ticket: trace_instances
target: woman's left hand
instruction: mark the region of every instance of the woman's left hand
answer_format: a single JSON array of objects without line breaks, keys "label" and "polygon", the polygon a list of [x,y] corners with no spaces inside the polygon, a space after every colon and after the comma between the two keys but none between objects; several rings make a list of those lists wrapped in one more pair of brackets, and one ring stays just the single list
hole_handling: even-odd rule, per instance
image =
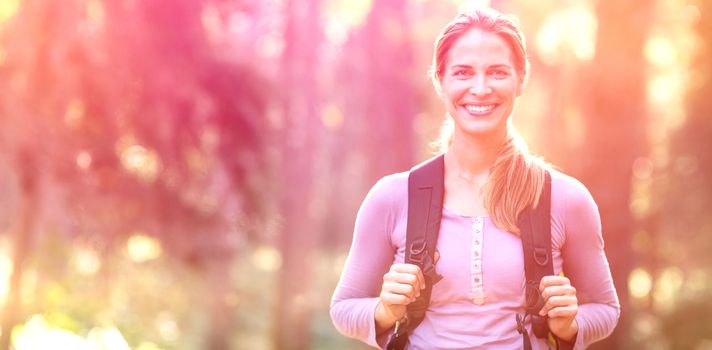
[{"label": "woman's left hand", "polygon": [[539,314],[542,316],[548,316],[547,322],[551,332],[559,338],[565,341],[571,342],[575,339],[578,332],[578,325],[575,319],[578,309],[578,301],[576,295],[576,290],[570,283],[569,279],[564,276],[544,276],[540,283],[539,288],[542,294],[545,304],[542,308]]}]

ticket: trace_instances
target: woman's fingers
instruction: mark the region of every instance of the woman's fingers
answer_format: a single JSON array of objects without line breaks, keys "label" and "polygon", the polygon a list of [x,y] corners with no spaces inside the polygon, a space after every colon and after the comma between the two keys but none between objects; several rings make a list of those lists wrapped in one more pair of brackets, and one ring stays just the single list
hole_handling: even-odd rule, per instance
[{"label": "woman's fingers", "polygon": [[390,271],[387,275],[390,275],[391,280],[400,283],[405,283],[413,285],[417,289],[423,289],[425,285],[424,277],[421,270],[418,266],[411,264],[393,264]]},{"label": "woman's fingers", "polygon": [[409,297],[407,298],[414,299],[420,296],[420,290],[410,284],[397,283],[393,282],[385,282],[382,289],[390,293],[403,295]]},{"label": "woman's fingers", "polygon": [[561,276],[552,275],[548,276],[545,276],[541,279],[539,287],[540,291],[542,291],[543,292],[545,288],[552,286],[560,286],[571,285],[570,281],[567,277]]},{"label": "woman's fingers", "polygon": [[424,287],[424,279],[419,267],[412,264],[395,264],[391,266],[390,271],[383,276],[384,281],[380,297],[383,303],[390,305],[406,305],[414,301],[420,296],[420,292]]},{"label": "woman's fingers", "polygon": [[540,316],[549,315],[550,317],[554,317],[549,312],[557,308],[564,307],[577,306],[577,300],[575,296],[566,295],[564,296],[553,296],[548,299],[545,304],[540,311]]},{"label": "woman's fingers", "polygon": [[380,298],[383,303],[387,305],[407,305],[412,302],[412,298],[404,294],[394,293],[384,287],[381,293]]},{"label": "woman's fingers", "polygon": [[544,289],[541,293],[545,301],[552,296],[567,295],[576,296],[576,290],[573,286],[567,285],[561,286],[551,286]]},{"label": "woman's fingers", "polygon": [[572,318],[576,316],[578,308],[578,304],[572,304],[572,305],[556,307],[549,310],[546,315],[550,318]]},{"label": "woman's fingers", "polygon": [[539,313],[542,316],[547,315],[552,318],[555,317],[572,317],[576,315],[578,305],[578,301],[576,295],[576,289],[572,286],[568,278],[561,276],[545,276],[540,283],[540,290],[545,303]]}]

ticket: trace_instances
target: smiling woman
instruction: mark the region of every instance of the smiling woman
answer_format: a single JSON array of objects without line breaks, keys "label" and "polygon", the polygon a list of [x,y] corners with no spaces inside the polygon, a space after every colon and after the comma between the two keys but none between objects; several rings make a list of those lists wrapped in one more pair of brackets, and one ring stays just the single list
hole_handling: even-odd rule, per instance
[{"label": "smiling woman", "polygon": [[493,137],[502,139],[507,130],[506,125],[514,106],[514,101],[521,91],[521,79],[515,69],[507,42],[496,35],[479,30],[469,30],[449,50],[443,72],[437,72],[440,83],[440,94],[444,101],[449,115],[456,124],[455,132],[462,133],[458,138],[471,136],[484,137],[489,134]]},{"label": "smiling woman", "polygon": [[[609,335],[617,323],[620,308],[604,252],[598,212],[591,195],[580,182],[554,169],[530,153],[510,122],[515,104],[526,84],[529,68],[523,34],[514,20],[491,9],[479,9],[461,14],[448,24],[437,39],[431,72],[436,91],[443,101],[453,132],[447,135],[442,154],[415,167],[411,171],[385,176],[369,192],[358,213],[352,246],[331,305],[331,316],[336,328],[344,334],[378,347],[392,349],[470,349],[474,348],[549,349],[553,338],[556,347],[581,349]],[[417,212],[423,206],[428,212]]]}]

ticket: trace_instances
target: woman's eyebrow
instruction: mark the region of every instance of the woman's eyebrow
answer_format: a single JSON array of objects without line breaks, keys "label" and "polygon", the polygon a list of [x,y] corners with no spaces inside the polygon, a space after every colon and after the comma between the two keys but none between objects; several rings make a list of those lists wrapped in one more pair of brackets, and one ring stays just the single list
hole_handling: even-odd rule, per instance
[{"label": "woman's eyebrow", "polygon": [[495,68],[499,69],[503,68],[512,70],[511,69],[513,68],[508,64],[494,64],[488,67],[491,68]]},{"label": "woman's eyebrow", "polygon": [[[488,66],[487,68],[490,69],[500,69],[504,68],[505,69],[512,70],[513,68],[512,66],[508,64],[499,63],[497,64],[493,64]],[[463,69],[471,69],[474,67],[473,66],[465,64],[456,64],[452,66],[451,65],[450,70]]]}]

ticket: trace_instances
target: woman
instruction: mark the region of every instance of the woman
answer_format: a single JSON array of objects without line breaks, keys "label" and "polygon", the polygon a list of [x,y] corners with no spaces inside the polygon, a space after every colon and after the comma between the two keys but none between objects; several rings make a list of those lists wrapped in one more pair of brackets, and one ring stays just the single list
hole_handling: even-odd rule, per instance
[{"label": "woman", "polygon": [[[524,266],[517,217],[526,207],[537,202],[542,192],[546,170],[551,174],[551,242],[554,274],[541,279],[539,288],[545,303],[540,312],[546,319],[550,332],[562,343],[581,349],[611,333],[619,317],[619,305],[604,250],[597,207],[590,194],[580,182],[551,168],[528,152],[509,122],[516,101],[526,83],[529,68],[523,35],[513,20],[491,9],[461,14],[446,26],[436,42],[432,71],[435,88],[444,102],[452,127],[444,156],[444,203],[435,257],[437,273],[445,277],[434,285],[424,320],[410,333],[408,349],[522,349],[522,336],[517,330],[516,315],[524,312]],[[406,306],[415,300],[424,286],[423,272],[418,266],[403,263],[408,205],[408,172],[383,177],[369,192],[358,213],[352,247],[331,303],[331,317],[339,332],[380,348],[385,346],[397,322],[405,316]],[[533,336],[528,319],[525,323],[533,349],[549,349],[549,341]]]}]

